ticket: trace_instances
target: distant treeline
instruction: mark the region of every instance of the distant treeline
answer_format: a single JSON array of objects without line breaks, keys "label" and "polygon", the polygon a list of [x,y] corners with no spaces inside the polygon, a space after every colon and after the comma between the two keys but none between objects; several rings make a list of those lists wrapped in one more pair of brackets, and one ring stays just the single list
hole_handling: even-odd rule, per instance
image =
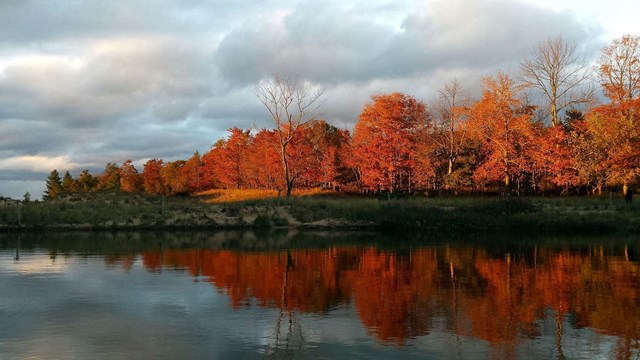
[{"label": "distant treeline", "polygon": [[[45,198],[54,198],[64,193],[109,190],[155,194],[191,194],[212,188],[287,189],[287,185],[305,188],[320,187],[349,192],[454,193],[480,192],[525,194],[598,193],[606,187],[626,190],[637,183],[640,173],[640,37],[624,36],[603,49],[593,74],[592,66],[582,61],[575,46],[559,37],[551,38],[535,47],[530,59],[522,62],[519,75],[513,77],[500,73],[484,79],[481,99],[471,99],[455,79],[439,90],[437,98],[428,105],[407,94],[397,93],[376,95],[364,107],[352,134],[315,117],[305,120],[303,112],[295,113],[296,99],[282,96],[300,93],[300,84],[276,77],[275,82],[259,85],[258,95],[275,122],[275,129],[246,130],[235,127],[230,129],[227,137],[219,140],[202,157],[197,151],[190,159],[166,162],[161,159],[148,160],[139,172],[129,159],[120,165],[109,163],[101,175],[93,176],[86,169],[75,178],[67,172],[62,177],[55,169],[48,177]],[[590,75],[594,75],[608,101],[604,104],[597,104],[595,80]],[[539,94],[535,102],[529,100],[532,93]]]}]

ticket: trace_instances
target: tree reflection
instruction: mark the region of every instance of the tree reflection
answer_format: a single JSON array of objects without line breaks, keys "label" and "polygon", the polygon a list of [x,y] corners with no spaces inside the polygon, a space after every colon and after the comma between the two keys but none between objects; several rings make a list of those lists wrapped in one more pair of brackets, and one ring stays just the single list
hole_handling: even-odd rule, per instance
[{"label": "tree reflection", "polygon": [[295,310],[289,307],[287,299],[289,284],[289,273],[294,267],[294,263],[290,252],[288,249],[286,261],[285,274],[282,284],[282,289],[280,302],[278,305],[278,315],[271,340],[268,347],[269,355],[277,355],[282,353],[286,354],[287,352],[292,350],[293,344],[298,343],[297,350],[301,350],[304,342],[304,338],[300,324]]},{"label": "tree reflection", "polygon": [[[555,357],[564,358],[563,339],[566,323],[574,329],[588,327],[599,333],[619,338],[614,357],[627,358],[638,353],[640,334],[640,267],[627,248],[618,254],[605,256],[603,248],[591,248],[583,252],[547,249],[535,246],[528,250],[494,256],[486,249],[470,247],[453,248],[447,247],[425,248],[402,252],[386,252],[373,248],[340,248],[262,252],[199,249],[148,251],[142,254],[142,264],[150,271],[160,271],[165,268],[182,269],[200,280],[204,279],[228,295],[233,307],[259,306],[277,308],[279,312],[272,341],[272,348],[289,347],[291,339],[303,343],[304,337],[298,319],[300,313],[327,313],[337,306],[353,303],[361,320],[368,332],[384,343],[401,345],[417,337],[427,335],[437,326],[443,326],[458,338],[462,336],[484,340],[491,345],[496,357],[515,358],[517,347],[524,339],[542,337],[541,321],[551,316],[555,324]],[[131,258],[121,257],[122,267],[130,267]]]},{"label": "tree reflection", "polygon": [[19,234],[17,239],[16,246],[16,250],[14,258],[15,261],[20,261],[21,240],[21,234]]}]

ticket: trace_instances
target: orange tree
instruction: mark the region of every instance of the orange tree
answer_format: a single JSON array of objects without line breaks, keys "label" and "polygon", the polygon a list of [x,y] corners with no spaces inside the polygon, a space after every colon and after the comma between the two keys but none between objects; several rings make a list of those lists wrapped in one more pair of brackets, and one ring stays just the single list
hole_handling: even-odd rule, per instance
[{"label": "orange tree", "polygon": [[364,108],[355,127],[352,145],[354,161],[358,168],[362,185],[367,188],[382,191],[411,190],[413,162],[418,134],[427,125],[428,116],[425,105],[410,95],[400,93],[372,96],[372,102],[367,104]]},{"label": "orange tree", "polygon": [[504,74],[500,73],[494,78],[483,78],[483,96],[472,108],[470,118],[470,125],[472,132],[482,143],[485,158],[475,171],[473,177],[476,182],[482,184],[502,181],[507,191],[511,189],[514,180],[520,185],[523,181],[526,173],[531,171],[532,164],[531,157],[536,145],[536,129],[531,120],[531,112],[516,96],[517,89],[511,78]]}]

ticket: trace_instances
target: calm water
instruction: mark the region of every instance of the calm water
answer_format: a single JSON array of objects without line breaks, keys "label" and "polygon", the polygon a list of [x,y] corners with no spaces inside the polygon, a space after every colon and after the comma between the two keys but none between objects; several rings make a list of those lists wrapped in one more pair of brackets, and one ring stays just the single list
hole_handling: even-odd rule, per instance
[{"label": "calm water", "polygon": [[503,239],[431,241],[413,236],[391,237],[378,234],[284,233],[259,237],[252,233],[177,234],[138,233],[130,234],[50,234],[30,235],[0,234],[0,359],[29,358],[55,359],[146,358],[198,359],[223,358],[364,358],[491,359],[530,358],[640,359],[640,272],[638,239],[536,239],[513,241]]}]

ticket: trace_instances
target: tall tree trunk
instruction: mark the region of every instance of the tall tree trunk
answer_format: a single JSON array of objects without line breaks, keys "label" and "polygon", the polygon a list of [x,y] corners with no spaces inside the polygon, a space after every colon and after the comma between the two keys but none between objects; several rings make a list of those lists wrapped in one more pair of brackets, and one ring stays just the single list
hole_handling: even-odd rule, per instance
[{"label": "tall tree trunk", "polygon": [[293,188],[293,180],[291,180],[287,182],[287,189],[286,196],[287,198],[291,197]]},{"label": "tall tree trunk", "polygon": [[281,162],[282,162],[285,179],[285,183],[287,188],[286,191],[286,196],[287,198],[291,197],[293,186],[293,179],[291,179],[289,167],[288,160],[286,153],[286,145],[288,144],[284,143],[286,144],[281,145]]},{"label": "tall tree trunk", "polygon": [[[556,127],[555,126],[559,125],[558,112],[557,105],[554,99],[551,102],[551,108],[552,126]],[[555,91],[553,91],[554,95],[555,97]]]},{"label": "tall tree trunk", "polygon": [[[504,181],[505,187],[507,192],[509,192],[511,183],[510,171],[509,160],[509,156],[508,152],[505,147],[504,153],[503,151],[505,170],[505,174]],[[506,144],[508,144],[508,134],[507,132],[506,141],[507,139]]]}]

